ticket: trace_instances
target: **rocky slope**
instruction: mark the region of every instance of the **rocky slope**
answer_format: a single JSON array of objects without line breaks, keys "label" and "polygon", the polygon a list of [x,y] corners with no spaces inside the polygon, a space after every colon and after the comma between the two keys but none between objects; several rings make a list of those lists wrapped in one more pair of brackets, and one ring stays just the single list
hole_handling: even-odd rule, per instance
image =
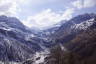
[{"label": "rocky slope", "polygon": [[62,43],[64,47],[62,50],[62,46],[55,48],[52,49],[51,52],[48,57],[45,58],[45,60],[44,64],[92,64],[90,63],[96,64],[96,15],[94,14],[83,14],[85,15],[81,15],[74,18],[63,24],[55,33],[50,36],[50,38],[54,39],[56,43]]},{"label": "rocky slope", "polygon": [[37,51],[43,50],[42,49],[39,44],[39,43],[41,39],[37,37],[33,36],[35,34],[31,33],[32,32],[25,27],[27,26],[25,26],[17,19],[13,17],[1,16],[0,17],[0,60],[3,61],[7,61],[5,60],[10,61],[22,61],[27,59],[31,57],[32,57],[33,53],[35,53]]},{"label": "rocky slope", "polygon": [[[89,57],[91,53],[92,55],[93,53],[90,52],[94,52],[94,54],[95,56],[95,53],[93,49],[95,49],[96,45],[95,47],[96,40],[95,42],[96,25],[96,14],[84,14],[73,18],[73,19],[70,20],[56,25],[55,27],[42,31],[35,32],[33,29],[33,31],[29,29],[25,26],[17,19],[13,17],[1,16],[0,17],[0,61],[10,61],[21,62],[25,61],[25,63],[27,59],[30,59],[34,57],[34,54],[38,52],[39,53],[40,51],[44,51],[45,49],[50,48],[56,45],[61,44],[59,45],[64,45],[67,49],[73,52],[77,52],[76,53],[86,57],[88,55]],[[40,56],[38,59],[37,59],[38,61],[42,59]],[[88,47],[86,47],[86,42],[88,45]],[[43,60],[44,60],[44,56],[42,54],[41,56],[43,56]],[[57,26],[58,25],[60,26]]]},{"label": "rocky slope", "polygon": [[88,29],[90,26],[94,25],[95,21],[96,22],[95,18],[96,20],[96,14],[82,14],[84,15],[80,15],[73,18],[65,23],[58,29],[53,33],[55,34],[52,34],[48,37],[51,38],[52,40],[56,40],[54,41],[61,43],[65,43],[71,40],[78,34],[83,31]]}]

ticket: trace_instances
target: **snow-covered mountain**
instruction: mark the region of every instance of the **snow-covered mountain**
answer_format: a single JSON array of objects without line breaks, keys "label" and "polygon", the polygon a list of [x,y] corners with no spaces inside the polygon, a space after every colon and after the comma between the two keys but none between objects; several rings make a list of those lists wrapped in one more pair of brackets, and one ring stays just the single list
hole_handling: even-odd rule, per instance
[{"label": "snow-covered mountain", "polygon": [[75,35],[89,28],[94,25],[95,25],[96,21],[96,14],[85,14],[77,16],[66,22],[57,29],[54,33],[55,34],[52,34],[48,37],[52,39],[52,40],[56,40],[56,42],[59,41],[62,43],[67,42],[73,38],[75,37]]},{"label": "snow-covered mountain", "polygon": [[[49,29],[46,41],[49,41],[55,45],[60,45],[58,44],[63,45],[60,47],[62,48],[62,46],[66,46],[64,47],[63,48],[67,49],[67,51],[71,52],[75,54],[76,55],[72,56],[73,59],[76,63],[76,57],[75,60],[74,59],[75,56],[77,55],[82,58],[81,59],[82,60],[83,60],[87,58],[88,58],[87,61],[88,62],[92,62],[96,63],[96,44],[95,46],[96,42],[96,14],[82,14],[84,15],[80,15],[76,17],[75,17],[68,21],[63,24],[54,31],[54,30],[53,28],[54,33],[51,33]],[[43,62],[43,64],[52,64],[52,63],[55,64],[60,61],[60,59],[58,60],[59,57],[58,58],[56,55],[54,60],[54,54],[52,58],[52,55],[51,58],[48,59],[47,57],[47,61]],[[58,57],[59,55],[61,55],[61,59],[63,55],[62,56],[62,52],[61,54],[58,55],[58,53],[60,53],[60,50],[59,52],[56,50],[54,50],[58,52],[57,53]],[[56,58],[57,57],[57,62],[55,62]],[[47,32],[46,30],[45,34]],[[69,56],[65,57],[66,58]],[[67,63],[70,64],[72,63]],[[89,64],[91,63],[86,63]],[[65,64],[67,64],[66,62]],[[54,53],[55,54],[56,52]],[[46,58],[45,59],[46,61]],[[48,62],[49,60],[49,63]],[[80,60],[80,58],[79,59]]]},{"label": "snow-covered mountain", "polygon": [[43,50],[42,49],[39,44],[39,43],[41,39],[37,37],[34,37],[36,36],[32,33],[31,32],[30,30],[26,29],[26,26],[25,26],[17,19],[13,17],[1,16],[0,17],[0,60],[3,61],[7,61],[5,60],[12,61],[22,61],[33,56],[33,52],[34,53],[37,51]]},{"label": "snow-covered mountain", "polygon": [[[34,57],[35,53],[43,51],[48,50],[48,48],[50,48],[54,46],[59,44],[63,44],[66,43],[75,38],[75,36],[82,32],[83,31],[88,30],[86,29],[92,28],[90,29],[96,28],[96,14],[82,14],[84,15],[80,15],[75,17],[70,20],[66,21],[62,21],[59,23],[55,25],[51,28],[46,30],[41,31],[37,30],[32,30],[31,28],[31,30],[22,24],[17,18],[4,16],[0,16],[0,61],[13,61],[17,62],[21,61],[25,61]],[[38,63],[38,61],[42,60],[41,56],[43,56],[43,61],[44,59],[44,55],[45,53],[43,52],[44,54],[41,53],[42,55],[37,57],[35,57],[35,60],[39,57],[39,59],[40,60],[34,61]]]},{"label": "snow-covered mountain", "polygon": [[[40,33],[41,31],[30,30],[30,29],[22,24],[17,18],[4,16],[0,16],[0,61],[14,61],[16,62],[23,61],[27,59],[32,58],[35,53],[37,52],[46,50],[46,49],[51,47],[55,45],[54,44],[47,40],[46,42],[46,39],[48,39],[43,37],[45,36],[41,34],[43,33]],[[42,37],[40,36],[42,35]]]}]

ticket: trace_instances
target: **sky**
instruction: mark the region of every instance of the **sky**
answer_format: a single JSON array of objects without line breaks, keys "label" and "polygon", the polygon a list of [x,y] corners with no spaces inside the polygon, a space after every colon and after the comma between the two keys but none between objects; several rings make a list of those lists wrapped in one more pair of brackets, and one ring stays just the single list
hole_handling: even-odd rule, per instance
[{"label": "sky", "polygon": [[31,28],[45,29],[46,28],[50,27],[59,22],[63,20],[68,20],[75,16],[80,15],[78,14],[91,13],[96,13],[96,0],[0,0],[0,15],[4,15],[9,16],[16,17],[25,25]]}]

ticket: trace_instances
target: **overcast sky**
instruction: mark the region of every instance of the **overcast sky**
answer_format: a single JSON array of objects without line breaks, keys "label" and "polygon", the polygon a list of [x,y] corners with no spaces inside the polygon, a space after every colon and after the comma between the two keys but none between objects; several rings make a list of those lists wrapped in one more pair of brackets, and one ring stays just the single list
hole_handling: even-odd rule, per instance
[{"label": "overcast sky", "polygon": [[26,26],[30,27],[43,29],[44,28],[52,26],[52,25],[57,23],[61,21],[62,20],[67,20],[77,15],[85,13],[96,13],[96,0],[0,0],[0,15],[1,15],[13,16],[19,18]]}]

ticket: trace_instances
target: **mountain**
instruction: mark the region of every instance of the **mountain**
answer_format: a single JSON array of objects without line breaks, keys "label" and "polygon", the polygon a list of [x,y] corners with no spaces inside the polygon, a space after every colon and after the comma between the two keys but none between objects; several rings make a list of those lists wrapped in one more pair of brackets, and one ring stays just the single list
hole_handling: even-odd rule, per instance
[{"label": "mountain", "polygon": [[65,23],[60,27],[52,34],[48,36],[52,43],[55,43],[53,44],[57,43],[56,47],[58,48],[52,47],[52,49],[49,54],[45,59],[44,63],[42,64],[92,64],[90,63],[96,64],[96,14],[84,14],[73,18]]},{"label": "mountain", "polygon": [[38,51],[42,50],[41,45],[40,47],[39,43],[41,39],[37,37],[35,37],[34,33],[33,33],[28,29],[27,28],[27,27],[22,24],[17,18],[4,16],[0,16],[0,61],[23,61],[33,56],[33,54],[37,51]]},{"label": "mountain", "polygon": [[54,34],[52,34],[48,37],[51,39],[57,41],[55,42],[63,43],[68,42],[68,41],[73,39],[75,36],[76,35],[83,31],[87,29],[95,23],[96,14],[82,14],[84,15],[80,15],[73,18],[66,22],[62,25],[60,25],[62,26],[58,28],[60,29],[55,30]]},{"label": "mountain", "polygon": [[[30,29],[21,23],[18,19],[14,17],[0,16],[0,61],[9,61],[20,62],[27,61],[29,59],[33,60],[32,59],[36,53],[40,53],[42,51],[48,50],[53,47],[60,44],[62,48],[64,44],[64,48],[68,49],[68,50],[80,55],[81,56],[84,58],[85,57],[89,57],[91,55],[95,57],[95,42],[96,24],[96,14],[84,14],[75,17],[67,21],[62,21],[59,23],[55,25],[51,28],[44,30],[41,31],[41,30]],[[38,61],[42,60],[41,56],[43,56],[43,61],[44,59],[44,55],[41,53],[43,55],[39,56],[41,58],[37,58],[36,56],[35,60],[37,59]],[[85,47],[86,45],[87,42],[88,47]],[[38,60],[39,59],[41,60]]]},{"label": "mountain", "polygon": [[44,30],[38,33],[40,35],[38,37],[42,38],[42,39],[49,44],[47,44],[48,46],[55,45],[56,45],[60,43],[62,44],[66,43],[70,41],[76,37],[76,35],[80,34],[81,32],[86,30],[90,28],[91,27],[93,28],[91,29],[96,28],[95,26],[96,20],[96,14],[90,13],[91,14],[86,13],[86,14],[79,15],[67,21],[63,20],[65,21],[62,21],[59,23],[55,25],[53,25],[55,26],[46,30]]},{"label": "mountain", "polygon": [[55,44],[51,42],[46,38],[43,37],[46,35],[42,35],[42,31],[38,30],[32,30],[27,27],[20,22],[17,18],[13,17],[8,17],[3,15],[1,16],[0,17],[0,52],[1,50],[0,55],[0,61],[9,61],[20,62],[25,61],[25,60],[33,57],[36,52],[38,52],[46,50],[46,49],[51,47],[55,45]]},{"label": "mountain", "polygon": [[[84,15],[80,15],[76,17],[75,17],[72,19],[63,24],[52,36],[49,37],[53,39],[54,39],[56,43],[62,43],[65,49],[66,47],[67,51],[68,51],[67,54],[65,54],[63,56],[63,53],[60,53],[60,49],[59,51],[59,53],[56,49],[54,54],[58,53],[56,54],[58,55],[56,58],[56,56],[55,55],[55,59],[60,60],[57,62],[63,61],[67,59],[67,60],[71,60],[70,61],[69,63],[61,63],[64,64],[92,64],[90,63],[96,64],[96,14],[82,14]],[[51,62],[55,62],[52,60],[51,59],[49,56],[49,59],[46,60],[49,61],[49,63],[47,64],[50,64],[50,60]],[[61,60],[59,59],[57,59],[60,58],[60,57],[57,57],[61,55]],[[71,53],[70,55],[68,52],[72,52]],[[64,53],[67,53],[66,52],[65,50]],[[62,57],[66,57],[66,58],[62,58]],[[51,57],[53,56],[54,58],[54,55],[51,56]],[[57,63],[58,64],[56,61],[55,64]],[[67,57],[65,56],[67,55]]]}]

